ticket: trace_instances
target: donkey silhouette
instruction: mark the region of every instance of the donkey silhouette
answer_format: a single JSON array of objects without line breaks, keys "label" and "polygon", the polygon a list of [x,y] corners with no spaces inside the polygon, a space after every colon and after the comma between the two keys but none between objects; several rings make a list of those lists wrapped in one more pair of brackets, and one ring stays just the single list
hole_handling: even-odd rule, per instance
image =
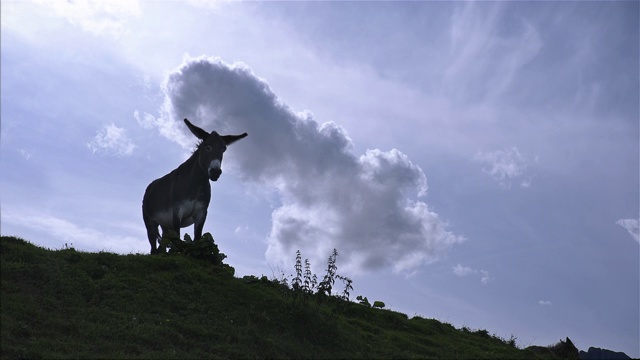
[{"label": "donkey silhouette", "polygon": [[222,136],[214,131],[210,133],[194,125],[185,118],[184,122],[192,133],[200,140],[195,151],[188,159],[168,174],[150,183],[146,189],[143,199],[142,206],[143,218],[151,248],[151,254],[163,253],[167,250],[160,242],[159,225],[164,235],[171,229],[180,235],[180,229],[194,224],[194,241],[200,239],[206,218],[211,196],[211,189],[209,181],[217,181],[222,172],[221,165],[224,153],[229,145],[247,136],[247,134]]}]

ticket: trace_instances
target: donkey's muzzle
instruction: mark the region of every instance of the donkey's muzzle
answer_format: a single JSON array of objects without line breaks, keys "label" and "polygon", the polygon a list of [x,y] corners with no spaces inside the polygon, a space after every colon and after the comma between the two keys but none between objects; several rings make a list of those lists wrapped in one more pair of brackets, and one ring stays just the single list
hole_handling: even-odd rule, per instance
[{"label": "donkey's muzzle", "polygon": [[219,168],[212,168],[208,170],[208,175],[210,180],[213,181],[217,181],[219,178],[222,172],[223,171]]}]

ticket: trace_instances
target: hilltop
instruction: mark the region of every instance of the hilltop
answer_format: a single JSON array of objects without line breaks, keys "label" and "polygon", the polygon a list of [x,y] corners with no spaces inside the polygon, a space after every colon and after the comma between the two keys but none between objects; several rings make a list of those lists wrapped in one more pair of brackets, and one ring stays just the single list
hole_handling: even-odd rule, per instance
[{"label": "hilltop", "polygon": [[370,307],[333,297],[314,295],[302,296],[277,281],[255,277],[235,278],[233,268],[179,254],[153,256],[137,254],[121,255],[106,252],[90,253],[68,248],[57,250],[41,248],[19,238],[2,236],[0,243],[1,273],[1,358],[327,358],[437,358],[510,359],[557,358],[553,353],[518,349],[514,341],[492,336],[485,330],[456,329],[452,325],[438,321]]}]

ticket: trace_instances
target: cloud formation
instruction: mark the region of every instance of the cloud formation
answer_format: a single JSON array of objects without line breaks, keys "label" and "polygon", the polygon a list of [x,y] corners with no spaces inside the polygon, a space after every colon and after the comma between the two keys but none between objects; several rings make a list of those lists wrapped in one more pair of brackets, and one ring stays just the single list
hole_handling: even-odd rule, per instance
[{"label": "cloud formation", "polygon": [[157,125],[157,119],[153,115],[146,113],[144,113],[141,117],[140,114],[137,110],[135,111],[134,112],[134,117],[139,125],[144,129],[150,129]]},{"label": "cloud formation", "polygon": [[126,0],[94,1],[71,1],[42,0],[37,1],[50,7],[60,16],[64,17],[72,24],[80,27],[85,31],[91,32],[95,35],[109,35],[118,38],[127,32],[126,22],[134,18],[140,17],[142,13],[138,1]]},{"label": "cloud formation", "polygon": [[[193,146],[193,141],[180,121],[186,117],[206,129],[214,129],[221,133],[249,132],[249,137],[230,152],[225,166],[232,166],[242,179],[278,191],[281,203],[273,212],[267,252],[267,260],[288,263],[297,249],[312,260],[323,263],[333,247],[338,249],[345,270],[355,272],[390,267],[399,272],[411,272],[423,264],[436,260],[439,253],[464,239],[448,230],[446,223],[419,198],[427,193],[427,179],[422,170],[400,151],[372,149],[359,156],[354,154],[351,140],[344,129],[332,122],[317,123],[310,112],[295,113],[272,92],[266,81],[256,77],[248,67],[242,64],[228,65],[216,57],[186,58],[182,65],[167,75],[163,88],[166,95],[162,118],[155,119],[155,124],[163,135],[187,147]],[[145,126],[154,119],[146,117],[141,122]]]},{"label": "cloud formation", "polygon": [[457,264],[453,269],[454,274],[460,277],[466,276],[473,273],[475,271],[469,267],[465,267],[460,264]]},{"label": "cloud formation", "polygon": [[20,152],[24,159],[29,160],[32,158],[32,154],[31,152],[24,149],[20,149]]},{"label": "cloud formation", "polygon": [[512,182],[520,181],[520,187],[527,188],[531,186],[532,177],[527,172],[531,162],[527,157],[521,154],[516,146],[502,150],[498,150],[491,152],[477,152],[473,159],[478,162],[485,164],[484,171],[501,184],[499,185],[510,189]]},{"label": "cloud formation", "polygon": [[538,303],[538,305],[543,306],[551,306],[552,304],[552,302],[551,301],[543,300],[539,300]]},{"label": "cloud formation", "polygon": [[87,143],[87,147],[93,151],[93,153],[102,152],[119,156],[128,156],[132,154],[136,146],[126,134],[125,128],[118,128],[115,124],[111,123],[102,127],[101,129],[97,131],[96,135],[91,142]]},{"label": "cloud formation", "polygon": [[623,227],[628,231],[631,236],[635,241],[640,243],[640,229],[639,223],[640,221],[637,219],[620,219],[615,223]]},{"label": "cloud formation", "polygon": [[126,253],[131,251],[130,244],[134,244],[139,242],[139,238],[135,237],[114,235],[107,233],[88,227],[80,226],[66,219],[43,213],[33,212],[24,212],[18,211],[2,215],[2,221],[11,224],[28,228],[39,231],[45,234],[49,237],[49,242],[53,242],[53,239],[58,240],[60,248],[65,243],[79,248],[91,250],[103,250]]},{"label": "cloud formation", "polygon": [[455,98],[466,103],[471,103],[479,101],[493,101],[501,98],[512,86],[522,68],[536,58],[544,46],[540,35],[535,27],[523,19],[514,22],[509,31],[499,31],[500,21],[502,17],[503,7],[502,3],[484,4],[480,5],[473,2],[468,2],[461,6],[457,6],[451,18],[449,33],[449,41],[451,60],[444,70],[444,84],[457,84],[460,79],[471,86],[446,85],[447,92]]},{"label": "cloud formation", "polygon": [[476,270],[469,267],[462,266],[461,264],[457,264],[457,265],[453,267],[453,273],[459,277],[463,277],[474,274],[480,274],[480,282],[485,285],[495,278],[490,277],[489,272],[485,270],[479,269],[481,270]]}]

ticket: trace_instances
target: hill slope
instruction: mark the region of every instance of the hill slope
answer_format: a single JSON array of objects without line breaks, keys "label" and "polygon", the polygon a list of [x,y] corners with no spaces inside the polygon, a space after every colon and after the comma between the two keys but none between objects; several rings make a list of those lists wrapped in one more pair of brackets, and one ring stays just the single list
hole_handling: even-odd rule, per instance
[{"label": "hill slope", "polygon": [[541,355],[518,349],[508,342],[488,335],[486,331],[457,330],[452,326],[435,320],[416,317],[409,319],[405,314],[367,307],[333,298],[312,297],[305,301],[290,290],[265,278],[248,281],[233,277],[227,269],[181,255],[120,255],[109,253],[86,253],[68,249],[54,251],[38,247],[18,238],[3,236],[0,241],[1,275],[1,358],[330,358],[534,358]]}]

